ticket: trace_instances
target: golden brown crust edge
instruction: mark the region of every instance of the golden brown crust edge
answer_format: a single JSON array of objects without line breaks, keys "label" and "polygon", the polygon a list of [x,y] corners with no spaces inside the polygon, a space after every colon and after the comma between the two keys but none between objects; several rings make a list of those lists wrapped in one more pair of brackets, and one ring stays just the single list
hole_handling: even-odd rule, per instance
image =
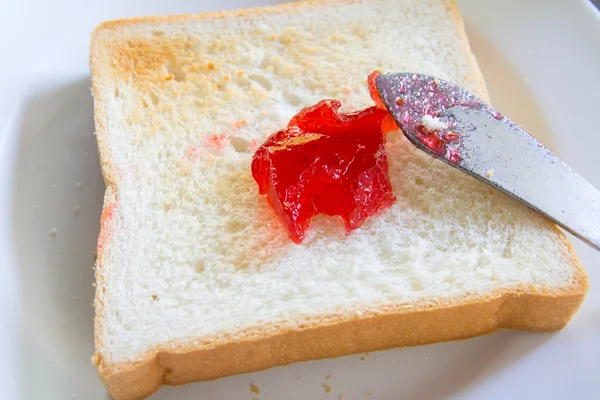
[{"label": "golden brown crust edge", "polygon": [[[535,288],[516,290],[448,306],[428,309],[395,311],[374,316],[352,317],[334,322],[325,318],[324,323],[309,323],[306,328],[282,329],[276,334],[253,339],[232,340],[202,347],[186,344],[169,346],[171,350],[152,349],[145,354],[143,362],[118,365],[106,365],[98,351],[102,339],[97,334],[101,328],[106,269],[102,252],[98,254],[96,276],[95,352],[93,359],[101,379],[110,395],[117,400],[141,399],[155,392],[162,384],[175,385],[218,378],[241,373],[257,371],[301,361],[336,357],[356,353],[463,339],[489,333],[499,329],[513,329],[543,332],[554,331],[565,327],[580,306],[588,289],[587,278],[570,244],[563,233],[556,228],[569,250],[577,274],[574,285],[562,291],[548,292],[537,292]],[[91,49],[92,90],[94,97],[95,121],[103,175],[107,188],[104,200],[102,235],[109,235],[111,227],[109,215],[116,205],[117,196],[116,178],[104,140],[106,131],[105,124],[107,117],[105,108],[99,92],[101,84],[98,66],[94,61],[96,43],[93,37]],[[257,12],[285,11],[289,8],[321,3],[348,2],[353,0],[317,0],[258,9],[184,16],[151,17],[107,22],[98,27],[96,31],[132,24],[185,20],[191,18],[221,17],[235,15],[242,16]],[[476,94],[488,100],[487,90],[475,58],[471,52],[460,15],[453,0],[444,0],[449,12],[455,19],[471,63],[470,78],[480,90]],[[251,338],[255,336],[250,328],[242,337]]]},{"label": "golden brown crust edge", "polygon": [[[98,238],[98,244],[105,240],[111,228],[111,220],[107,218],[105,213],[117,204],[116,181],[115,174],[110,162],[110,158],[107,145],[105,141],[107,113],[104,101],[100,95],[100,90],[101,84],[98,63],[95,59],[98,55],[98,45],[96,38],[95,31],[91,41],[90,52],[90,65],[92,80],[92,85],[91,89],[94,100],[94,118],[96,134],[102,174],[106,187],[103,203],[102,217],[100,222],[101,226]],[[101,347],[101,339],[98,334],[102,325],[102,318],[103,314],[106,282],[105,275],[107,272],[104,262],[104,252],[97,252],[95,271],[95,291],[94,306],[95,310],[94,323],[94,346],[95,352],[92,357],[92,361],[98,368],[98,372],[101,373],[99,366],[101,358],[97,350]]]},{"label": "golden brown crust edge", "polygon": [[463,339],[490,333],[502,328],[542,332],[559,330],[567,324],[584,299],[587,288],[587,280],[582,276],[578,286],[563,294],[541,294],[514,291],[498,298],[488,298],[443,308],[435,308],[419,311],[412,310],[363,318],[356,317],[334,324],[315,325],[304,329],[289,329],[274,335],[254,340],[250,339],[233,341],[210,348],[200,349],[190,346],[167,351],[159,351],[145,361],[112,371],[98,364],[100,376],[110,395],[119,400],[141,399],[157,390],[162,384],[175,385],[218,378],[236,374],[257,371],[301,361],[337,357],[356,353]]},{"label": "golden brown crust edge", "polygon": [[[268,14],[281,13],[290,11],[298,11],[302,8],[310,8],[316,5],[325,4],[334,4],[355,3],[362,0],[290,0],[276,5],[267,5],[254,8],[237,9],[225,11],[212,11],[193,14],[181,14],[154,16],[126,18],[114,20],[106,21],[100,24],[95,31],[118,28],[136,25],[141,23],[146,24],[174,23],[194,19],[202,19],[209,18],[214,19],[236,17],[244,17],[250,15]],[[446,2],[455,0],[442,0]]]}]

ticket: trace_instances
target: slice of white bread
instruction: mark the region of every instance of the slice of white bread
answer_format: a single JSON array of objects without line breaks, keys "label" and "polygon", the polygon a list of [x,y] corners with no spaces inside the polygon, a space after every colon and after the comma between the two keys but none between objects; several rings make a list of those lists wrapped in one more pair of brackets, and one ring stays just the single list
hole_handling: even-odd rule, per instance
[{"label": "slice of white bread", "polygon": [[486,99],[487,93],[454,2],[438,0],[341,0],[297,3],[245,11],[113,21],[101,25],[92,36],[91,59],[96,125],[103,172],[107,187],[98,247],[94,362],[110,394],[116,399],[136,399],[150,394],[162,384],[177,384],[263,369],[291,362],[472,337],[503,328],[550,332],[564,327],[581,304],[587,289],[587,279],[564,234],[552,223],[491,188],[416,150],[398,132],[388,135],[389,174],[398,201],[346,237],[341,218],[316,217],[302,245],[293,244],[251,176],[250,164],[254,149],[272,133],[284,127],[295,112],[324,98],[339,98],[348,110],[372,105],[365,80],[372,70],[422,72],[458,83]]}]

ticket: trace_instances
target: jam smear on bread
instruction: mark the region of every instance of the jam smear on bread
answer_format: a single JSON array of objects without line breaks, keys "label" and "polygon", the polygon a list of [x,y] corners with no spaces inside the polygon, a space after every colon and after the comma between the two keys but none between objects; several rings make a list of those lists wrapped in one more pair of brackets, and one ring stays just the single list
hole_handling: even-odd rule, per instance
[{"label": "jam smear on bread", "polygon": [[293,117],[286,128],[270,136],[254,155],[252,162],[252,175],[258,184],[260,193],[264,194],[286,228],[291,239],[298,244],[303,240],[311,218],[318,214],[341,216],[345,222],[346,234],[362,225],[365,219],[390,206],[395,200],[388,174],[388,166],[385,148],[385,136],[382,127],[389,114],[384,108],[370,107],[354,113],[340,113],[341,102],[334,100],[324,100],[303,110]]}]

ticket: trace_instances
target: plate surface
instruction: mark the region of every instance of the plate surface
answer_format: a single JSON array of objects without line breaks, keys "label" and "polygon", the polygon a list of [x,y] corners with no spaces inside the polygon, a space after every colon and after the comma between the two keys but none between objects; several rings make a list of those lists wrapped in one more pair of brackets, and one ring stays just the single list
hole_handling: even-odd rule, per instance
[{"label": "plate surface", "polygon": [[[1,3],[0,26],[1,81],[0,102],[0,355],[0,386],[6,399],[108,399],[89,359],[93,350],[93,257],[104,190],[96,150],[88,61],[89,34],[103,20],[121,17],[251,7],[278,1],[228,0],[213,2],[206,0],[146,0],[87,2],[68,0],[18,2],[5,0]],[[306,363],[202,383],[163,388],[151,399],[339,399],[427,399],[450,398],[461,399],[600,398],[600,255],[576,240],[574,244],[589,274],[591,289],[581,310],[566,329],[552,335],[505,331],[472,340],[380,352]],[[598,124],[600,83],[600,15],[588,1],[524,1],[466,0],[459,2],[473,48],[484,72],[495,106],[540,139],[595,186],[600,188],[600,129]],[[251,394],[250,383],[259,386],[260,394]]]}]

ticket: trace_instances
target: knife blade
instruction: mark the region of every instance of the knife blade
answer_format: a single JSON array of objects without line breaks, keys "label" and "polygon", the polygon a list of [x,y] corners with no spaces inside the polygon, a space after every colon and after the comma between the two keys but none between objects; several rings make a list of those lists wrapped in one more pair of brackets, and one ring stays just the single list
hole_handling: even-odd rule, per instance
[{"label": "knife blade", "polygon": [[376,87],[385,106],[410,142],[423,151],[515,198],[537,212],[544,215],[595,249],[600,251],[600,192],[527,132],[472,93],[454,84],[428,75],[409,73],[378,74],[375,80]]}]

